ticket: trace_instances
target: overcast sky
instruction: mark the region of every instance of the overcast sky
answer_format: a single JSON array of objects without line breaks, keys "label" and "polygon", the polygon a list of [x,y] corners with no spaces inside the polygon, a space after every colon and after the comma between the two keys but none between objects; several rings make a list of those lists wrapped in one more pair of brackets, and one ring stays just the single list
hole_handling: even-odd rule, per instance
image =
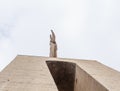
[{"label": "overcast sky", "polygon": [[53,29],[55,33],[57,38],[58,48],[58,57],[72,58],[97,60],[102,63],[108,66],[120,71],[120,0],[18,0],[0,0],[0,70],[1,70],[10,62],[14,59],[17,54],[27,55],[48,56],[49,54],[49,40],[50,30]]}]

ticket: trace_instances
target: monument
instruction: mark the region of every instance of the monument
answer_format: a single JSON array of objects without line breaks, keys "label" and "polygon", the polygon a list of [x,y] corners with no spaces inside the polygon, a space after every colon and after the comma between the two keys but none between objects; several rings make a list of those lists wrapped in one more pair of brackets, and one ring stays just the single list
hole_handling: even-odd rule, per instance
[{"label": "monument", "polygon": [[57,47],[56,38],[54,33],[52,29],[51,31],[52,35],[50,35],[50,55],[48,56],[53,57],[57,57]]},{"label": "monument", "polygon": [[25,55],[19,55],[1,72],[0,73],[0,91],[120,91],[120,72],[119,72],[100,63],[95,60],[91,60],[73,59],[61,58],[57,58],[57,45],[55,39],[55,35],[53,31],[52,30],[52,35],[50,35],[50,57],[33,56]]}]

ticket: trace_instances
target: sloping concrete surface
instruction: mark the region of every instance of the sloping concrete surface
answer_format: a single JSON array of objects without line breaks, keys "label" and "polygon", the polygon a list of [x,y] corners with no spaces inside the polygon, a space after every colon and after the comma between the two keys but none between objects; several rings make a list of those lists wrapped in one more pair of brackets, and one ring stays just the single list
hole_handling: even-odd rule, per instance
[{"label": "sloping concrete surface", "polygon": [[51,75],[45,62],[45,61],[47,58],[42,57],[38,57],[22,56],[17,56],[14,61],[11,62],[0,74],[0,91],[58,91],[56,86]]},{"label": "sloping concrete surface", "polygon": [[[77,66],[89,76],[102,86],[107,90],[105,91],[120,91],[120,72],[119,72],[108,67],[96,61],[92,60],[87,60],[73,59],[55,58],[44,57],[34,56],[29,56],[19,55],[1,72],[0,73],[0,91],[58,91],[57,87],[47,66],[46,61],[62,61],[75,63]],[[83,90],[86,91],[93,91],[91,90]],[[77,76],[79,80],[79,74],[78,76]],[[78,84],[78,88],[79,86],[81,84]],[[88,81],[90,83],[88,78],[87,82]],[[78,90],[75,91],[79,91],[79,88]],[[87,84],[86,87],[87,89]],[[78,73],[80,74],[82,73]],[[98,91],[100,91],[99,89]]]},{"label": "sloping concrete surface", "polygon": [[[96,81],[97,81],[97,83],[101,84],[106,90],[107,91],[120,91],[120,72],[117,71],[98,62],[95,60],[89,60],[75,59],[59,58],[55,59],[57,58],[49,58],[49,60],[57,60],[61,61],[70,62],[76,63],[81,70],[86,73],[88,73],[85,75],[88,75]],[[95,90],[86,89],[85,91],[93,91]],[[85,83],[87,84],[89,82],[90,83],[91,83],[88,79]],[[105,90],[100,90],[103,91]],[[87,85],[86,86],[87,89]],[[100,91],[99,89],[98,91]]]}]

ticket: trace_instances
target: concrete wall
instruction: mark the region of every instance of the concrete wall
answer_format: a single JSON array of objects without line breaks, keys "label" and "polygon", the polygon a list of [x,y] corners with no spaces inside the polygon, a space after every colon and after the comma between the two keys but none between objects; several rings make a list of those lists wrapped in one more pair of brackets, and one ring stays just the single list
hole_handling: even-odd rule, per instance
[{"label": "concrete wall", "polygon": [[47,64],[50,70],[51,74],[52,75],[55,82],[59,90],[60,91],[108,91],[105,87],[98,82],[91,76],[76,64],[71,62],[57,61],[47,61]]},{"label": "concrete wall", "polygon": [[93,78],[82,69],[76,65],[75,79],[74,90],[75,91],[109,91],[99,83]]},{"label": "concrete wall", "polygon": [[17,58],[8,65],[0,74],[0,91],[58,91],[58,90],[50,73],[45,62],[46,58],[40,57],[21,56],[17,56]]},{"label": "concrete wall", "polygon": [[[51,60],[55,62],[59,60],[59,61],[63,62],[67,62],[76,64],[75,68],[75,72],[73,70],[73,76],[75,74],[73,86],[74,87],[74,91],[120,91],[120,72],[119,72],[108,67],[96,61],[92,60],[85,60],[73,59],[55,58],[44,57],[34,56],[26,56],[20,55],[16,57],[14,61],[13,61],[1,72],[0,73],[0,91],[59,91],[54,81],[46,63],[47,59],[48,61],[52,61]],[[64,63],[66,64],[61,66],[63,67],[63,69],[66,69],[67,65],[68,65],[67,71],[65,71],[63,70],[62,69],[62,73],[64,71],[65,72],[65,75],[69,74],[69,75],[72,74],[70,70],[69,72],[69,68],[70,66],[68,64]],[[62,79],[65,77],[64,75],[57,76],[59,77],[62,76],[61,80]],[[61,74],[61,71],[59,71],[59,67],[58,69],[58,74]],[[66,82],[71,83],[67,80],[69,79],[68,77]],[[58,65],[60,64],[56,64]],[[56,66],[58,67],[60,66]],[[66,91],[65,89],[64,91]],[[71,71],[71,68],[70,69]]]},{"label": "concrete wall", "polygon": [[53,78],[57,86],[59,91],[74,91],[74,82],[75,76],[76,64],[70,62],[66,62],[62,61],[64,62],[58,61],[47,61],[47,64],[52,76],[53,76]]}]

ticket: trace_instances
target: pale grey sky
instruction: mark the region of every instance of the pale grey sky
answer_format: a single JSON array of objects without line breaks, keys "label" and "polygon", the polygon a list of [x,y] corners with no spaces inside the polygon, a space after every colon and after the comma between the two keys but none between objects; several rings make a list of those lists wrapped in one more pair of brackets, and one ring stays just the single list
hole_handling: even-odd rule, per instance
[{"label": "pale grey sky", "polygon": [[8,63],[12,61],[14,57],[18,54],[27,55],[48,56],[49,54],[49,40],[50,30],[53,29],[56,34],[57,38],[58,48],[58,56],[61,57],[70,58],[87,59],[91,59],[98,60],[98,61],[115,69],[120,71],[120,25],[119,27],[120,21],[120,1],[118,0],[58,0],[18,0],[1,0],[0,3],[0,59],[0,70],[2,70]]}]

